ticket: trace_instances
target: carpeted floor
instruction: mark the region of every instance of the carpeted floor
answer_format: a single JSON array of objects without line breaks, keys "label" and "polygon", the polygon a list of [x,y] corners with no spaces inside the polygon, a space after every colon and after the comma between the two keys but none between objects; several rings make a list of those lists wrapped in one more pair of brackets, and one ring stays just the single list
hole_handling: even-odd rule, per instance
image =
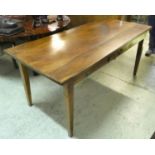
[{"label": "carpeted floor", "polygon": [[[155,57],[146,58],[143,54],[137,78],[133,80],[132,73],[134,63],[136,46],[118,58],[102,68],[75,86],[75,120],[74,124],[75,128],[74,133],[74,138],[150,138],[155,130]],[[0,138],[68,138],[66,127],[66,111],[63,96],[63,92],[62,87],[42,76],[31,76],[31,86],[34,106],[28,107],[21,79],[18,70],[14,69],[10,57],[6,55],[0,57]],[[144,51],[147,49],[147,42],[146,40]]]}]

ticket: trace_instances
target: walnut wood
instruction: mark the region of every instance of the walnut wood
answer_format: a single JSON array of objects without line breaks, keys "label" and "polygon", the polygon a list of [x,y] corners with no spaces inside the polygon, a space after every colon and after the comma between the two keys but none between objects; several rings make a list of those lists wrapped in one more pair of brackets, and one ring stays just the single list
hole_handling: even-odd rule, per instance
[{"label": "walnut wood", "polygon": [[143,44],[144,40],[141,40],[138,45],[137,53],[136,57],[134,70],[133,75],[136,76],[139,64],[141,57],[143,48]]},{"label": "walnut wood", "polygon": [[30,42],[17,46],[14,48],[7,49],[6,52],[11,55],[16,59],[17,59],[31,68],[60,84],[64,83],[75,77],[100,61],[106,58],[112,54],[112,53],[121,48],[128,43],[133,41],[135,39],[149,30],[150,28],[149,26],[133,23],[126,22],[122,22],[115,20],[112,21],[96,22],[83,25],[76,28],[65,31],[45,38]]},{"label": "walnut wood", "polygon": [[32,100],[31,93],[30,84],[29,77],[26,67],[19,62],[19,64],[18,62],[19,68],[23,82],[26,95],[29,105],[32,106]]},{"label": "walnut wood", "polygon": [[73,84],[67,83],[69,84],[65,84],[64,87],[64,94],[66,102],[67,111],[68,117],[68,134],[71,138],[73,135]]}]

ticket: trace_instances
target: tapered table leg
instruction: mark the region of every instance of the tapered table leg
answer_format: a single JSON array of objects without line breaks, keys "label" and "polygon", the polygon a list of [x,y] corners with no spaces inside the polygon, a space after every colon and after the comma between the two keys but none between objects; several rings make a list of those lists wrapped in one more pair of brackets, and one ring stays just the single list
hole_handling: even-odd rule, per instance
[{"label": "tapered table leg", "polygon": [[65,84],[64,87],[64,94],[66,102],[67,111],[68,121],[68,134],[71,138],[73,135],[73,94],[74,96],[73,88],[73,84]]},{"label": "tapered table leg", "polygon": [[32,102],[31,91],[29,77],[27,70],[27,68],[19,62],[18,63],[20,72],[23,82],[25,91],[29,106],[32,106]]},{"label": "tapered table leg", "polygon": [[144,40],[143,40],[139,42],[137,52],[135,63],[133,75],[136,76],[139,64],[141,57],[143,48],[143,44]]}]

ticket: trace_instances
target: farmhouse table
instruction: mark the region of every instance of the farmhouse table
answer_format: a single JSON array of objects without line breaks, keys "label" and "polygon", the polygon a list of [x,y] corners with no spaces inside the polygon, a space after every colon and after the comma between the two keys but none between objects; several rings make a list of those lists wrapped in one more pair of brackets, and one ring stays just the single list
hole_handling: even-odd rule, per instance
[{"label": "farmhouse table", "polygon": [[32,105],[31,92],[29,78],[27,71],[27,67],[32,69],[48,78],[53,81],[63,86],[64,90],[64,97],[65,97],[68,116],[68,132],[69,136],[73,136],[73,108],[74,86],[76,83],[115,58],[133,46],[133,45],[138,44],[138,47],[133,74],[135,77],[137,72],[142,52],[143,42],[147,33],[151,28],[150,26],[135,23],[116,20],[109,20],[98,22],[88,23],[75,28],[40,39],[30,42],[19,45],[5,50],[7,54],[8,54],[18,61],[19,66],[21,75],[24,85],[26,95],[30,106]]}]

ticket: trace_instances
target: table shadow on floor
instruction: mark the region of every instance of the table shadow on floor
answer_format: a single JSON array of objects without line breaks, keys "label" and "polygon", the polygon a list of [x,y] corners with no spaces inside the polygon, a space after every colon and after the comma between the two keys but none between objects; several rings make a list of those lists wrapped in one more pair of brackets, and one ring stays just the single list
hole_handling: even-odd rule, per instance
[{"label": "table shadow on floor", "polygon": [[[74,116],[74,137],[77,138],[89,138],[94,137],[93,135],[95,134],[100,127],[101,123],[103,127],[103,125],[105,120],[112,114],[114,109],[115,110],[121,106],[121,104],[125,104],[124,101],[127,98],[121,94],[114,91],[90,79],[88,79],[83,82],[77,85],[75,89]],[[57,91],[59,91],[57,95],[51,96],[44,96],[44,100],[48,100],[48,102],[44,101],[39,103],[35,103],[35,106],[54,120],[66,129],[66,135],[67,133],[67,129],[66,110],[63,95],[63,91],[60,92],[59,88]],[[50,99],[51,102],[49,102]],[[95,137],[98,138],[100,137]]]}]

